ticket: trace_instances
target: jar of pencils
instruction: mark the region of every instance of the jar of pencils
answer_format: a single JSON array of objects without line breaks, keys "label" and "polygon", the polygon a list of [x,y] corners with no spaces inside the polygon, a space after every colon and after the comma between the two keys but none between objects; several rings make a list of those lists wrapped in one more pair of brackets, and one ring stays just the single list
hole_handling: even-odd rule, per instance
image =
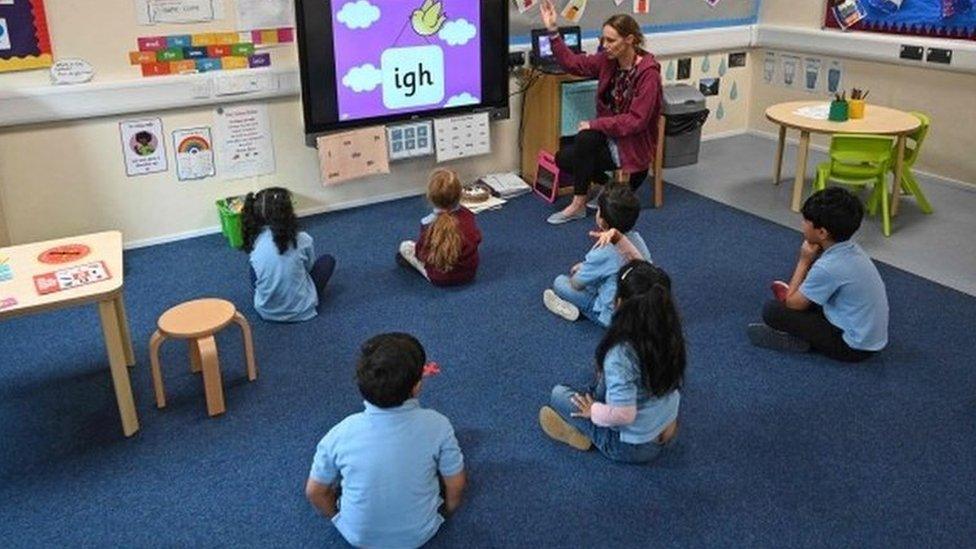
[{"label": "jar of pencils", "polygon": [[860,119],[864,118],[865,108],[865,101],[862,99],[852,99],[848,101],[849,109],[849,119]]},{"label": "jar of pencils", "polygon": [[829,121],[842,122],[849,120],[849,105],[847,101],[838,99],[831,102],[828,117]]}]

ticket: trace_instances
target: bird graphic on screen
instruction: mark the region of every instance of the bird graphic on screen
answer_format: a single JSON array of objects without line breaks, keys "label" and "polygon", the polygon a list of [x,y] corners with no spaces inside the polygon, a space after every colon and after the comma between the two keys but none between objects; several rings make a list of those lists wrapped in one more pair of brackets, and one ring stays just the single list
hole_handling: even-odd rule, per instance
[{"label": "bird graphic on screen", "polygon": [[446,17],[443,13],[443,4],[441,1],[425,0],[419,9],[413,11],[411,20],[413,28],[418,35],[423,36],[430,36],[435,34],[439,31],[446,21]]}]

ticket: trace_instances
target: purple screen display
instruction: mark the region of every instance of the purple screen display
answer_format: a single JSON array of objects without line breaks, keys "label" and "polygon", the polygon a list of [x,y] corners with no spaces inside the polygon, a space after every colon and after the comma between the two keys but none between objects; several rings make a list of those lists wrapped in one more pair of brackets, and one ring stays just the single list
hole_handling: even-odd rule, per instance
[{"label": "purple screen display", "polygon": [[482,86],[481,69],[480,2],[471,0],[340,0],[332,2],[332,9],[339,120],[344,121],[481,103]]}]

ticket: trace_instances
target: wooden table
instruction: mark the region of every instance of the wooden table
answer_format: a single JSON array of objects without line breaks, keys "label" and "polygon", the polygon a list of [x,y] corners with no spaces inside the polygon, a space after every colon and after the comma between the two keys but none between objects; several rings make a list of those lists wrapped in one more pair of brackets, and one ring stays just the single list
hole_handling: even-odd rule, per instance
[{"label": "wooden table", "polygon": [[787,127],[800,131],[800,138],[791,207],[794,212],[800,212],[802,194],[804,186],[811,133],[834,134],[840,133],[857,134],[891,135],[896,137],[896,153],[894,171],[895,176],[892,197],[891,216],[896,215],[901,188],[901,175],[906,137],[920,127],[921,123],[914,115],[898,110],[870,104],[865,106],[865,118],[840,122],[809,118],[794,113],[801,108],[825,104],[823,101],[798,101],[782,103],[769,107],[765,112],[767,119],[779,125],[779,137],[774,172],[774,185],[780,183]]},{"label": "wooden table", "polygon": [[[0,283],[0,303],[10,297],[17,301],[15,305],[0,306],[0,320],[33,313],[37,313],[91,303],[97,303],[124,435],[131,436],[139,429],[139,425],[127,367],[136,365],[123,299],[122,235],[117,230],[30,244],[0,248],[0,261],[10,265],[14,278]],[[102,281],[41,295],[35,287],[34,276],[103,260],[111,277]],[[91,249],[86,256],[76,258],[69,253],[62,252],[58,254],[65,262],[57,264],[42,263],[38,258],[42,253],[55,247],[79,243]]]}]

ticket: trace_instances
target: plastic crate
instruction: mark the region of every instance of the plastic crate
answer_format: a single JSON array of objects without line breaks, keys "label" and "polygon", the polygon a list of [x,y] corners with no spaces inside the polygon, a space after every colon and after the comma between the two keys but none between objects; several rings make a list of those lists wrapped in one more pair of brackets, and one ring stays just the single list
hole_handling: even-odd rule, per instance
[{"label": "plastic crate", "polygon": [[243,197],[229,197],[229,198],[218,200],[216,203],[220,219],[222,233],[227,239],[230,246],[234,248],[241,248],[243,245],[243,236],[242,217],[241,213],[233,210],[230,206],[230,202],[236,199],[243,200]]}]

